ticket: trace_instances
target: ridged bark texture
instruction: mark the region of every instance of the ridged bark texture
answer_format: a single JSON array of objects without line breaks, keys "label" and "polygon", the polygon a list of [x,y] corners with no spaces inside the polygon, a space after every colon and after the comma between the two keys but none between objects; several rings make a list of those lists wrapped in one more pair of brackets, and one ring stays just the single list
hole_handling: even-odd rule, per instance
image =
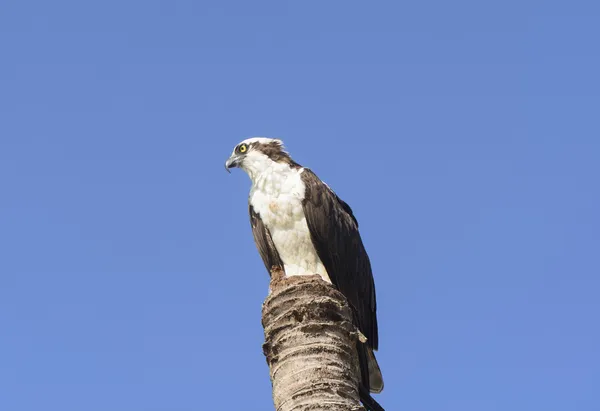
[{"label": "ridged bark texture", "polygon": [[311,410],[344,411],[357,410],[364,411],[359,399],[358,387],[359,383],[359,364],[356,349],[357,332],[352,322],[352,313],[343,295],[333,287],[318,276],[294,276],[285,278],[281,271],[274,271],[271,277],[271,290],[263,305],[262,320],[265,336],[263,348],[269,367],[273,391],[273,398],[276,411],[300,411]]}]

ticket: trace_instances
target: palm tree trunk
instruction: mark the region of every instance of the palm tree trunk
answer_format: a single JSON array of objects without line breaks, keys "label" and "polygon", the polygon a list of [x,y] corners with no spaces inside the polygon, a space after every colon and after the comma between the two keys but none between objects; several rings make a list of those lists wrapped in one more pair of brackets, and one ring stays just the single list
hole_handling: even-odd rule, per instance
[{"label": "palm tree trunk", "polygon": [[294,276],[286,278],[281,271],[273,271],[271,278],[270,292],[263,305],[262,320],[265,336],[263,349],[269,367],[273,391],[273,398],[276,411],[326,410],[331,411],[364,411],[359,395],[360,372],[356,344],[358,336],[352,321],[352,312],[342,294],[318,276]]}]

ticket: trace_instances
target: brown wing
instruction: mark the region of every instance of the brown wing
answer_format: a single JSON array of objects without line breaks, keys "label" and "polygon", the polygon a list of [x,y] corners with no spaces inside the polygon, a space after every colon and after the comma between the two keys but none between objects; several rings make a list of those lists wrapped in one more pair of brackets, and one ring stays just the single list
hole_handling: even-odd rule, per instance
[{"label": "brown wing", "polygon": [[271,269],[275,266],[283,269],[283,262],[282,262],[274,244],[270,233],[267,227],[263,223],[259,214],[256,213],[251,205],[249,205],[250,220],[255,244],[269,274],[271,274]]},{"label": "brown wing", "polygon": [[367,339],[367,345],[376,351],[378,347],[378,329],[376,313],[376,303],[375,288],[370,261],[358,230],[358,224],[349,205],[342,200],[309,169],[305,168],[301,175],[305,188],[305,197],[303,203],[303,207],[313,244],[334,286],[343,293],[353,308],[358,322],[357,326]]}]

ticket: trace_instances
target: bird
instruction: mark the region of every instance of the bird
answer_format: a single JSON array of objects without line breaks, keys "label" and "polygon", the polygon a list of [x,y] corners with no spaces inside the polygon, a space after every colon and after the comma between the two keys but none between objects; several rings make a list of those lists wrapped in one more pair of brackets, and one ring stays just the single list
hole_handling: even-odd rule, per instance
[{"label": "bird", "polygon": [[318,274],[323,280],[331,284],[345,296],[353,312],[355,324],[363,338],[359,348],[359,360],[362,375],[359,390],[363,404],[371,403],[373,410],[384,410],[369,394],[382,392],[384,384],[381,371],[374,354],[378,347],[378,329],[375,285],[370,261],[358,229],[358,222],[350,206],[343,200],[309,168],[304,167],[292,159],[280,138],[252,137],[238,143],[225,163],[226,170],[230,173],[232,168],[240,168],[250,177],[251,185],[248,200],[248,208],[252,232],[256,247],[268,272],[274,267],[281,268],[286,276]]}]

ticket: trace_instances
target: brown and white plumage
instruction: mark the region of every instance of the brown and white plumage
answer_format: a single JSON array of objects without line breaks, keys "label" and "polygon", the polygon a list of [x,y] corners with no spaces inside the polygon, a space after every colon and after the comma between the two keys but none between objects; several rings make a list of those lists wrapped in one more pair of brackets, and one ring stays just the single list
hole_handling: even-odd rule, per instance
[{"label": "brown and white plumage", "polygon": [[349,205],[339,198],[331,188],[317,177],[315,173],[295,162],[284,149],[281,140],[264,138],[251,138],[239,143],[226,163],[226,168],[239,167],[247,173],[252,181],[249,197],[249,211],[253,236],[260,255],[268,271],[274,266],[280,266],[287,276],[318,274],[345,295],[353,310],[357,327],[366,338],[363,351],[360,356],[363,373],[363,384],[368,392],[380,392],[383,388],[383,379],[373,351],[378,349],[378,332],[375,288],[370,262],[358,229],[358,223]]}]

